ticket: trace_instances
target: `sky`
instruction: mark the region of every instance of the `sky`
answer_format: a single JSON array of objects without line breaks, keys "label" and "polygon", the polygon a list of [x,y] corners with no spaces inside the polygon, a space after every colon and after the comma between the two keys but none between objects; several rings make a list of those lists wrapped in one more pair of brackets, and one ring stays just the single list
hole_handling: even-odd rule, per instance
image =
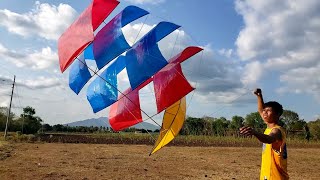
[{"label": "sky", "polygon": [[[183,64],[183,71],[189,81],[196,89],[187,96],[187,115],[195,117],[209,116],[214,117],[225,117],[230,120],[233,115],[244,116],[257,110],[255,97],[252,92],[256,88],[262,88],[265,101],[279,101],[285,109],[297,112],[302,120],[311,121],[320,117],[320,1],[316,0],[270,0],[266,1],[246,0],[169,0],[120,0],[120,4],[104,22],[107,22],[128,5],[134,5],[149,11],[149,15],[131,23],[123,28],[123,32],[130,45],[140,38],[160,21],[170,21],[182,27],[159,42],[161,53],[168,59],[178,53],[187,46],[199,46],[205,50],[191,58]],[[46,124],[62,124],[91,118],[108,117],[109,108],[94,114],[86,98],[86,86],[77,96],[68,86],[68,71],[60,73],[58,56],[57,41],[60,36],[91,2],[90,0],[75,1],[67,0],[1,0],[0,6],[0,106],[9,106],[11,89],[14,75],[16,75],[16,80],[12,105],[13,112],[18,115],[22,113],[22,108],[28,106],[35,108],[37,116],[41,117]],[[140,92],[141,108],[149,115],[155,114],[155,102],[151,84]],[[125,90],[128,86],[128,79],[125,70],[118,77],[120,91]],[[160,123],[161,114],[153,118]]]}]

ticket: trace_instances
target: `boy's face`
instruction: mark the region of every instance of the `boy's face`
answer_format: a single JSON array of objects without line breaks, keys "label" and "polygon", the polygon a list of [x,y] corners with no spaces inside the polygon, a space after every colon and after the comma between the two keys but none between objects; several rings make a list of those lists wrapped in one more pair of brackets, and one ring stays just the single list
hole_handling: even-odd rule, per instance
[{"label": "boy's face", "polygon": [[266,107],[263,109],[262,116],[263,120],[267,123],[273,123],[277,122],[279,117],[278,116],[273,110],[272,107]]}]

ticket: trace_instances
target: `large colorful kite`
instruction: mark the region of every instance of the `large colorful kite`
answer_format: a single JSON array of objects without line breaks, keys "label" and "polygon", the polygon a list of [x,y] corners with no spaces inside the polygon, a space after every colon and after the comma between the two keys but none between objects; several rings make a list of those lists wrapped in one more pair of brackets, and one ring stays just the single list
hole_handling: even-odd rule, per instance
[{"label": "large colorful kite", "polygon": [[[157,109],[157,113],[165,111],[159,136],[151,153],[151,155],[174,139],[178,134],[182,127],[185,120],[186,112],[186,95],[194,90],[185,77],[182,72],[181,63],[196,54],[203,50],[198,47],[189,47],[169,60],[165,59],[158,46],[159,41],[180,27],[178,25],[168,22],[160,22],[144,36],[134,44],[131,47],[123,35],[122,28],[131,22],[150,13],[136,6],[129,6],[125,8],[98,31],[100,25],[119,4],[118,0],[93,0],[90,5],[59,38],[58,45],[60,68],[63,73],[70,65],[69,80],[69,86],[77,95],[94,74],[98,76],[89,83],[87,90],[87,98],[92,108],[94,113],[98,112],[110,106],[109,121],[112,128],[116,131],[120,131],[139,123],[143,122],[142,116],[142,112],[146,114],[140,107],[139,91],[153,81]],[[118,87],[117,76],[125,67],[127,72],[130,84],[130,88],[121,93]],[[99,74],[87,66],[86,60],[94,60],[98,70],[105,69]]]}]

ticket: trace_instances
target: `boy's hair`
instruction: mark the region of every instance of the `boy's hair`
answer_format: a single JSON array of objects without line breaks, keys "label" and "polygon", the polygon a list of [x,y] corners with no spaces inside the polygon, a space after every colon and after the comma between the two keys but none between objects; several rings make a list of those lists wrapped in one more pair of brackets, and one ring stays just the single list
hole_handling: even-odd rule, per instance
[{"label": "boy's hair", "polygon": [[279,115],[279,117],[281,116],[283,112],[283,108],[282,105],[275,101],[270,101],[264,104],[265,107],[271,107],[274,112]]}]

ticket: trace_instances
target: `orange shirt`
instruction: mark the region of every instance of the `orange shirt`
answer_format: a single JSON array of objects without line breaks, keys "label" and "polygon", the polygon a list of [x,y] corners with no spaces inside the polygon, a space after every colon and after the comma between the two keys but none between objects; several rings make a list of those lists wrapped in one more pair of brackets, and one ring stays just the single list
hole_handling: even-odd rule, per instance
[{"label": "orange shirt", "polygon": [[274,143],[281,143],[280,150],[278,151],[272,148],[272,144],[269,144],[263,143],[262,158],[260,180],[285,180],[289,179],[289,177],[287,171],[287,158],[286,139],[286,135],[285,131],[282,127],[278,126],[276,126],[272,128],[267,128],[264,133],[264,134],[269,135],[272,130],[272,129],[277,128],[281,131],[282,137],[282,141],[280,142],[278,141]]}]

